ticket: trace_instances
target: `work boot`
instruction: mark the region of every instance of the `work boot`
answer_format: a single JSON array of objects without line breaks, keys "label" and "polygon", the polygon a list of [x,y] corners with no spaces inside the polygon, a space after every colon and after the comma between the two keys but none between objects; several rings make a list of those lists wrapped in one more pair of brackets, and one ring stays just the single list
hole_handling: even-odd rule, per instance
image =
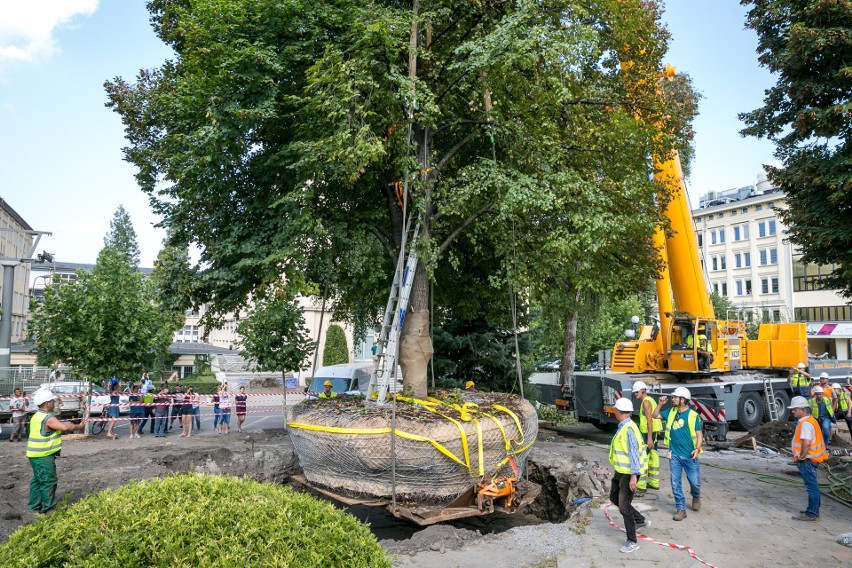
[{"label": "work boot", "polygon": [[696,497],[692,499],[692,510],[698,512],[700,509],[701,505],[701,501],[700,497]]},{"label": "work boot", "polygon": [[628,540],[625,545],[621,547],[619,551],[622,553],[631,553],[639,549],[639,546],[637,542],[631,541]]},{"label": "work boot", "polygon": [[646,492],[641,490],[637,490],[634,494],[633,497],[636,499],[643,498],[646,494]]},{"label": "work boot", "polygon": [[685,509],[679,509],[673,517],[673,520],[677,521],[681,521],[685,519],[687,516]]},{"label": "work boot", "polygon": [[817,519],[817,517],[811,516],[805,513],[800,513],[797,515],[792,516],[792,520],[811,522],[815,522]]}]

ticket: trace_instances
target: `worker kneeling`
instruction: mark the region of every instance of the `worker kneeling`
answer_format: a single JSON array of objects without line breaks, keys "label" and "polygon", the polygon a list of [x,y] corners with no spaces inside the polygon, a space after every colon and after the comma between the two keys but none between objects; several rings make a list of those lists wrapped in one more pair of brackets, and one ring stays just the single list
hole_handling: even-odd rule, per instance
[{"label": "worker kneeling", "polygon": [[638,427],[631,419],[633,408],[632,401],[626,398],[619,398],[615,405],[615,413],[619,422],[617,431],[611,442],[609,460],[615,471],[612,482],[609,498],[612,503],[617,504],[624,521],[627,543],[619,549],[621,553],[632,553],[639,548],[636,533],[637,528],[650,525],[643,515],[632,506],[632,501],[639,479],[648,468],[646,445],[640,442],[642,437]]},{"label": "worker kneeling", "polygon": [[648,489],[659,489],[659,455],[657,449],[657,433],[662,431],[662,422],[660,418],[653,419],[653,415],[658,403],[651,397],[647,395],[647,385],[642,381],[637,381],[633,384],[632,391],[634,396],[639,403],[639,430],[642,435],[642,443],[646,445],[648,454],[648,467],[645,474],[641,476],[637,484],[638,491],[635,497],[641,497],[644,491]]}]

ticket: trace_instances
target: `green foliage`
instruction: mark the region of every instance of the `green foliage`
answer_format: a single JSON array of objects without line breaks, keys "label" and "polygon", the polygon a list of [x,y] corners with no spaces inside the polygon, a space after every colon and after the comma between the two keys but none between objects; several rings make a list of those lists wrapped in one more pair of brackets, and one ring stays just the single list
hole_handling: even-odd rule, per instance
[{"label": "green foliage", "polygon": [[742,134],[767,138],[775,143],[775,156],[783,163],[783,167],[767,167],[771,181],[786,194],[788,206],[780,210],[780,215],[788,229],[789,238],[803,253],[803,263],[837,265],[828,286],[841,289],[847,297],[852,297],[852,224],[848,221],[852,204],[852,114],[850,108],[852,45],[852,11],[845,1],[744,0],[740,3],[750,7],[745,24],[758,34],[758,61],[778,78],[776,84],[767,91],[762,108],[739,115],[746,125]]},{"label": "green foliage", "polygon": [[7,566],[63,566],[70,567],[108,566],[139,567],[195,566],[216,567],[331,566],[390,567],[391,563],[367,527],[351,516],[325,502],[283,486],[227,476],[184,474],[146,481],[132,482],[121,488],[90,495],[69,507],[20,528],[0,549],[0,564]]},{"label": "green foliage", "polygon": [[249,360],[254,361],[260,371],[279,371],[283,373],[289,370],[303,369],[307,367],[307,356],[314,348],[305,325],[302,308],[294,297],[294,291],[283,285],[269,287],[257,295],[247,317],[241,320],[236,331],[242,339],[242,347]]},{"label": "green foliage", "polygon": [[188,386],[192,386],[196,393],[201,394],[215,394],[217,387],[221,384],[213,374],[193,374],[193,375],[179,382],[184,388],[184,392]]},{"label": "green foliage", "polygon": [[556,424],[576,424],[577,420],[570,415],[559,411],[556,406],[552,405],[540,404],[536,409],[539,420],[552,422]]},{"label": "green foliage", "polygon": [[[436,381],[442,385],[458,385],[470,380],[475,382],[478,390],[502,392],[518,392],[516,365],[514,355],[514,336],[510,328],[488,320],[483,313],[478,316],[470,319],[442,319],[433,330],[435,351],[433,362]],[[522,332],[519,336],[519,344],[523,360],[528,362],[521,371],[525,379],[532,371],[528,358],[523,356],[529,352],[529,342],[526,334]]]},{"label": "green foliage", "polygon": [[716,318],[721,320],[730,317],[730,319],[739,319],[739,310],[735,304],[729,300],[727,296],[723,296],[716,292],[710,292],[710,298]]},{"label": "green foliage", "polygon": [[349,351],[347,342],[344,331],[338,324],[331,324],[327,330],[322,359],[322,365],[325,366],[347,363],[349,362]]},{"label": "green foliage", "polygon": [[133,268],[138,268],[140,253],[138,246],[136,234],[129,215],[121,204],[114,214],[113,218],[110,223],[110,229],[104,239],[104,246],[113,250],[118,251],[122,254],[126,263]]},{"label": "green foliage", "polygon": [[114,375],[126,379],[138,376],[140,368],[159,369],[158,362],[168,361],[167,350],[175,331],[183,322],[182,314],[163,309],[150,279],[145,279],[132,262],[138,258],[138,251],[134,253],[135,234],[125,212],[120,208],[105,240],[108,244],[101,250],[93,270],[79,272],[75,283],[61,283],[57,276],[46,289],[43,301],[33,301],[29,332],[36,344],[38,364],[49,365],[58,359],[71,364],[79,374],[91,380]]}]

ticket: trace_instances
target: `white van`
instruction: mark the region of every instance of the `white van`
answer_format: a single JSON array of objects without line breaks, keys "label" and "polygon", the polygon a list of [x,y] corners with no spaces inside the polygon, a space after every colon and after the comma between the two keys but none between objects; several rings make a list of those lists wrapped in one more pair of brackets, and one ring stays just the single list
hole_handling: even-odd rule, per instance
[{"label": "white van", "polygon": [[322,367],[317,369],[311,382],[306,391],[309,398],[313,398],[324,391],[323,383],[329,379],[332,383],[332,392],[340,394],[365,394],[373,371],[373,363],[351,363]]}]

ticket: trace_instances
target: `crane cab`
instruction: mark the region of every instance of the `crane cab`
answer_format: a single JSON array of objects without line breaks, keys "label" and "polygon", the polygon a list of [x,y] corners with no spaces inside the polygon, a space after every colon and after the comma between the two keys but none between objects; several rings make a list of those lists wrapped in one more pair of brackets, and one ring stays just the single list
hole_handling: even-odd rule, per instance
[{"label": "crane cab", "polygon": [[719,323],[714,319],[707,319],[685,315],[673,317],[670,336],[668,359],[668,368],[670,372],[703,374],[730,370],[728,355],[728,339],[723,333]]}]

